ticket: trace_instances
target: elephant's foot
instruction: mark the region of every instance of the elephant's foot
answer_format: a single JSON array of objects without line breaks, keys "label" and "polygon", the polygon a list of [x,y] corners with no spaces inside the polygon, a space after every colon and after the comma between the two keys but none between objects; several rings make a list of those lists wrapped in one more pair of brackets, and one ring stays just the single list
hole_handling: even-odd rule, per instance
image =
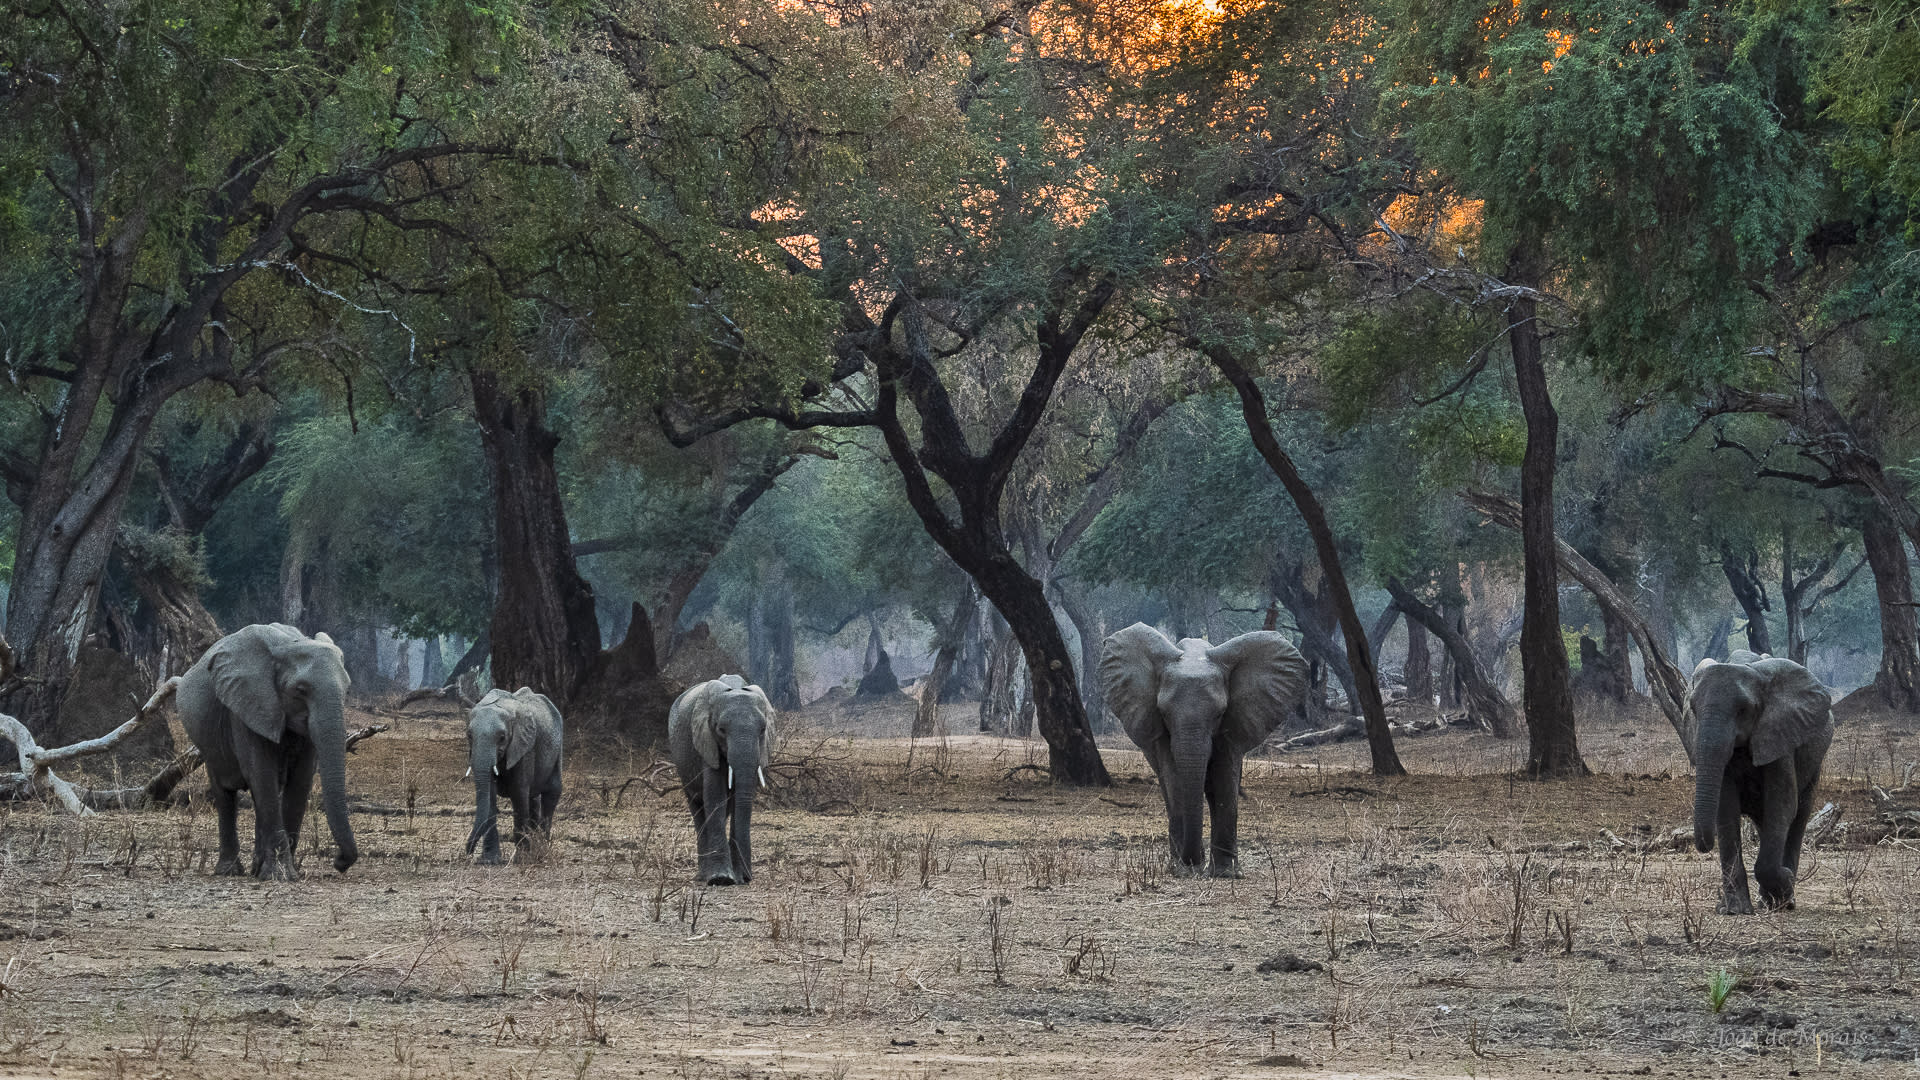
[{"label": "elephant's foot", "polygon": [[1755,913],[1749,895],[1729,894],[1723,896],[1717,908],[1717,913],[1724,915],[1750,915]]},{"label": "elephant's foot", "polygon": [[715,886],[733,886],[736,882],[736,875],[732,869],[723,867],[708,871],[704,871],[697,877],[708,885]]},{"label": "elephant's foot", "polygon": [[1759,884],[1762,902],[1769,910],[1792,910],[1794,906],[1793,899],[1794,876],[1783,867],[1778,868],[1756,869],[1755,876]]},{"label": "elephant's foot", "polygon": [[1176,859],[1169,861],[1167,873],[1172,877],[1181,878],[1189,878],[1205,876],[1207,872],[1207,865],[1200,863],[1186,863]]},{"label": "elephant's foot", "polygon": [[483,852],[477,860],[477,865],[488,866],[499,866],[505,864],[499,852],[495,851]]},{"label": "elephant's foot", "polygon": [[256,870],[254,876],[261,880],[290,882],[300,880],[301,874],[290,859],[266,860]]},{"label": "elephant's foot", "polygon": [[1217,861],[1213,863],[1208,872],[1210,877],[1228,879],[1240,879],[1243,875],[1237,866],[1237,862],[1229,860],[1225,862]]},{"label": "elephant's foot", "polygon": [[212,873],[216,876],[241,876],[245,873],[237,855],[221,856]]}]

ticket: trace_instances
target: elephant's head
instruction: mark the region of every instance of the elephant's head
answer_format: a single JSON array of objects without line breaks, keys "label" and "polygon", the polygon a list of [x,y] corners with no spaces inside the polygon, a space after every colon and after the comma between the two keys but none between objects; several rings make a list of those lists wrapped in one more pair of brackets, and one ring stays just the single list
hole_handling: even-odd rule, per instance
[{"label": "elephant's head", "polygon": [[1237,758],[1258,746],[1303,701],[1308,667],[1296,649],[1278,633],[1269,631],[1247,633],[1214,647],[1203,639],[1187,638],[1176,645],[1156,630],[1138,622],[1110,636],[1103,644],[1099,671],[1108,704],[1131,739],[1155,761],[1162,743],[1170,775],[1163,775],[1176,849],[1183,861],[1196,866],[1200,862],[1199,834],[1208,765],[1218,749]]},{"label": "elephant's head", "polygon": [[695,688],[686,701],[690,738],[706,769],[724,771],[734,842],[742,858],[750,859],[750,827],[752,803],[764,779],[763,767],[768,764],[774,729],[774,709],[763,691],[737,675],[726,675]]},{"label": "elephant's head", "polygon": [[[501,689],[491,690],[470,712],[468,731],[470,773],[476,788],[476,816],[466,847],[468,854],[496,825],[496,800],[498,779],[503,771],[515,770],[533,749],[543,725],[557,726],[558,710],[546,696],[524,687],[513,694]],[[523,785],[531,779],[522,776]]]},{"label": "elephant's head", "polygon": [[1687,690],[1682,728],[1693,733],[1692,755],[1696,774],[1694,825],[1696,847],[1703,853],[1713,849],[1722,785],[1728,764],[1738,750],[1746,750],[1755,766],[1764,766],[1785,756],[1833,727],[1829,692],[1804,666],[1782,658],[1753,658],[1749,652],[1739,659],[1723,663],[1705,660],[1694,671]]},{"label": "elephant's head", "polygon": [[357,848],[349,821],[344,777],[345,741],[344,703],[350,683],[341,651],[324,632],[309,638],[290,625],[253,625],[225,638],[209,652],[208,665],[217,699],[255,733],[278,744],[289,731],[314,743],[327,822],[336,846],[335,869],[343,873],[357,861]]}]

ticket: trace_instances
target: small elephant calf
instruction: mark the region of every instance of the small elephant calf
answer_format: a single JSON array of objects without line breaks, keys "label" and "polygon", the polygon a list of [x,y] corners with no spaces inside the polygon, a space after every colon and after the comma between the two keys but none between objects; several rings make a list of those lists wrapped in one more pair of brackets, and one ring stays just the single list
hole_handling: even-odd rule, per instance
[{"label": "small elephant calf", "polygon": [[546,696],[524,687],[513,693],[492,689],[471,711],[468,727],[470,770],[476,791],[475,821],[465,849],[470,854],[484,840],[480,861],[484,865],[496,865],[502,862],[496,822],[496,793],[504,791],[513,809],[514,860],[521,861],[529,852],[531,840],[543,842],[550,837],[553,814],[562,791],[563,721],[560,712]]},{"label": "small elephant calf", "polygon": [[689,688],[671,706],[668,725],[669,747],[697,833],[699,863],[697,881],[711,885],[748,884],[752,880],[750,831],[752,804],[762,781],[773,733],[774,709],[763,691],[737,675],[727,675]]}]

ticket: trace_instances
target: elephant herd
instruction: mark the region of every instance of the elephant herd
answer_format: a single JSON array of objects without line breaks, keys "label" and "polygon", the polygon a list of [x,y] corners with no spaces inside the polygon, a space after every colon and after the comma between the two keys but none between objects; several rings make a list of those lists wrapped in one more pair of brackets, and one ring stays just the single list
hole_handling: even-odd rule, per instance
[{"label": "elephant herd", "polygon": [[[216,874],[241,874],[236,819],[238,792],[252,792],[256,838],[249,872],[266,880],[297,877],[293,858],[315,773],[341,873],[358,859],[345,792],[345,698],[349,683],[341,652],[323,632],[310,638],[290,625],[252,625],[220,640],[182,678],[177,694],[183,725],[206,763],[221,836]],[[1176,642],[1138,622],[1104,640],[1098,672],[1109,706],[1160,780],[1168,821],[1172,870],[1183,875],[1237,876],[1237,823],[1242,763],[1305,699],[1308,666],[1293,645],[1275,631],[1248,632],[1217,646],[1193,637]],[[1760,841],[1754,872],[1765,907],[1790,908],[1804,834],[1833,727],[1829,692],[1805,668],[1789,660],[1737,651],[1725,662],[1702,660],[1689,681],[1682,726],[1696,765],[1694,835],[1699,851],[1720,850],[1723,915],[1754,911],[1741,849],[1741,818],[1752,818]],[[751,810],[768,765],[776,713],[762,690],[735,674],[691,686],[672,703],[667,742],[696,831],[699,881],[714,886],[752,882]],[[475,815],[465,850],[480,848],[483,865],[501,862],[496,799],[503,791],[513,808],[515,856],[548,838],[562,788],[563,720],[554,703],[532,689],[490,691],[471,711],[468,726],[469,773],[476,787]],[[1203,823],[1211,816],[1211,844],[1202,844]]]}]

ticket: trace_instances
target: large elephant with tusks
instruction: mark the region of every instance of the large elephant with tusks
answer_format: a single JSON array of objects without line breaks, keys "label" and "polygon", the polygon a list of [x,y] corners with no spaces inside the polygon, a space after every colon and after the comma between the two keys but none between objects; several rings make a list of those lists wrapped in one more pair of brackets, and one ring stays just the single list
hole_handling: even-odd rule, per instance
[{"label": "large elephant with tusks", "polygon": [[691,687],[673,702],[668,722],[669,752],[678,773],[696,829],[699,857],[697,880],[712,885],[748,884],[752,879],[750,830],[753,799],[762,783],[773,734],[774,709],[763,691],[737,675],[727,675]]}]

